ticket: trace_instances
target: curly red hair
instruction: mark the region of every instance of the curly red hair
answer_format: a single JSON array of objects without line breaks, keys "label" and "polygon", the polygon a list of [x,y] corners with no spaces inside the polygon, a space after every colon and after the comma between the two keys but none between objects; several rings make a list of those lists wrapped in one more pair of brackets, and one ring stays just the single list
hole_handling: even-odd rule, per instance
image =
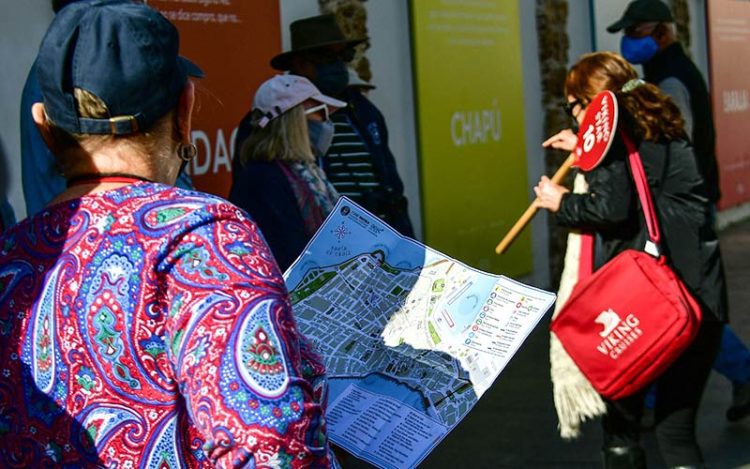
[{"label": "curly red hair", "polygon": [[568,73],[565,84],[566,94],[574,97],[586,106],[600,91],[608,90],[615,93],[620,107],[626,111],[630,129],[637,138],[649,141],[683,139],[687,138],[684,128],[684,122],[679,109],[673,101],[653,84],[643,83],[627,92],[622,92],[622,87],[629,81],[638,78],[637,71],[621,56],[612,52],[596,52],[583,55]]}]

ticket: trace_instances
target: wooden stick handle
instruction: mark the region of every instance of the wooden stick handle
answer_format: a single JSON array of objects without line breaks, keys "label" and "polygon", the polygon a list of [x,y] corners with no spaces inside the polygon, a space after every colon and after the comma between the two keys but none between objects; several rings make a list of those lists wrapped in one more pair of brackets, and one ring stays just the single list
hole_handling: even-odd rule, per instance
[{"label": "wooden stick handle", "polygon": [[[495,249],[496,254],[503,254],[509,247],[515,239],[531,220],[539,209],[532,203],[508,232]],[[556,172],[551,179],[551,182],[558,184],[562,181],[567,174],[572,164],[575,160],[575,156],[572,152]]]}]

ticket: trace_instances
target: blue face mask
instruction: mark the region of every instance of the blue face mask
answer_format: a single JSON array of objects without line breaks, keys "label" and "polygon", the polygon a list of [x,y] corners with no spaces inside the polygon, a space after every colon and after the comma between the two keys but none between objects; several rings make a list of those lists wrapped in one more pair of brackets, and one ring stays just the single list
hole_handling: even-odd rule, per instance
[{"label": "blue face mask", "polygon": [[333,122],[329,120],[323,121],[318,121],[308,120],[307,123],[311,147],[312,147],[316,157],[322,156],[326,154],[331,145],[334,133],[334,127]]},{"label": "blue face mask", "polygon": [[622,56],[629,62],[635,64],[642,64],[648,62],[659,51],[659,46],[656,41],[652,36],[646,36],[642,38],[634,38],[624,35],[621,40],[621,45],[620,45]]},{"label": "blue face mask", "polygon": [[315,78],[313,82],[316,86],[323,94],[336,96],[342,92],[348,84],[348,71],[345,63],[339,59],[333,62],[325,64],[320,64],[315,66]]}]

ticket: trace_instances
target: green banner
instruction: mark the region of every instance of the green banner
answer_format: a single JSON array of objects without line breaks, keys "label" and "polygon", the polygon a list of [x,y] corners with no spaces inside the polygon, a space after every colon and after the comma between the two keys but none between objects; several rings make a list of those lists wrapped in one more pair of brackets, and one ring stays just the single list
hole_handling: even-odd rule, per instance
[{"label": "green banner", "polygon": [[515,276],[531,273],[532,255],[530,231],[526,230],[504,256],[494,254],[494,247],[528,206],[527,168],[525,142],[521,48],[518,1],[464,0],[411,0],[411,13],[417,106],[424,235],[427,244],[470,265],[487,271]]}]

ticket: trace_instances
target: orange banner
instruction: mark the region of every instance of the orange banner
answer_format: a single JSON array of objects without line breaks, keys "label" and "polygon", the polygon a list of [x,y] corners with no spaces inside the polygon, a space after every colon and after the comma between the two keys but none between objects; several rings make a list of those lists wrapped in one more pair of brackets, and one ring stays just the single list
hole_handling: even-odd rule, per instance
[{"label": "orange banner", "polygon": [[711,71],[711,90],[717,137],[717,148],[722,194],[720,208],[728,208],[750,200],[750,108],[750,34],[750,2],[733,0],[712,0],[707,2]]},{"label": "orange banner", "polygon": [[162,12],[180,31],[181,53],[201,67],[205,73],[205,78],[198,81],[196,88],[196,106],[193,121],[192,139],[198,149],[198,154],[189,167],[196,188],[226,197],[231,186],[231,164],[237,125],[250,108],[254,92],[261,83],[275,73],[269,64],[270,58],[281,51],[281,41],[279,0],[149,0],[145,2]]}]

